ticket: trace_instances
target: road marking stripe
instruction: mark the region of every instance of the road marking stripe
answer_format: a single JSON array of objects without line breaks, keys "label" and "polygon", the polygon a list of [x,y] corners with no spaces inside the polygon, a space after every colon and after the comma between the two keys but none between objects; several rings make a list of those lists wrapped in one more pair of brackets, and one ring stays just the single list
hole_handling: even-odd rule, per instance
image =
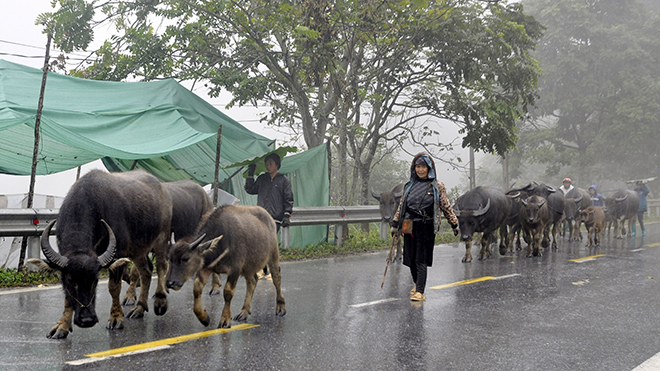
[{"label": "road marking stripe", "polygon": [[660,246],[660,243],[655,243],[646,245],[645,246],[649,247],[653,247]]},{"label": "road marking stripe", "polygon": [[363,303],[359,304],[350,305],[349,307],[355,308],[359,308],[368,306],[375,305],[388,302],[400,300],[397,298],[389,298],[387,299],[383,299],[370,302]]},{"label": "road marking stripe", "polygon": [[495,279],[498,277],[490,276],[485,276],[483,277],[460,281],[448,284],[430,287],[430,289],[441,289],[448,288],[475,283],[484,281],[489,280]]},{"label": "road marking stripe", "polygon": [[599,254],[597,255],[589,256],[581,258],[574,259],[570,259],[571,262],[581,263],[584,262],[594,260],[599,257],[602,257],[606,255],[604,254]]},{"label": "road marking stripe", "polygon": [[656,370],[660,369],[660,353],[655,354],[655,355],[636,367],[631,371],[649,371]]},{"label": "road marking stripe", "polygon": [[636,249],[630,250],[630,252],[637,252],[645,250],[643,248],[640,248]]},{"label": "road marking stripe", "polygon": [[241,324],[227,328],[211,330],[197,333],[170,338],[156,341],[129,346],[85,355],[91,358],[72,361],[66,363],[75,365],[88,363],[110,358],[136,354],[162,349],[170,348],[170,345],[230,332],[254,328],[260,326],[253,324]]}]

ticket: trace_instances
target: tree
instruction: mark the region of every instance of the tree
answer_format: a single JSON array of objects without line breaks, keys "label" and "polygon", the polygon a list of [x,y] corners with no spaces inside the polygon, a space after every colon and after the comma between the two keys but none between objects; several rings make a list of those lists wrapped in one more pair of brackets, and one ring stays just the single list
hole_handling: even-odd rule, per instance
[{"label": "tree", "polygon": [[340,163],[345,163],[349,155],[355,162],[354,180],[361,179],[360,192],[363,202],[368,196],[369,177],[379,147],[392,149],[408,138],[421,145],[430,144],[428,139],[437,133],[437,119],[449,119],[456,122],[465,136],[463,144],[482,151],[502,153],[515,144],[515,123],[523,117],[536,98],[537,64],[530,54],[541,34],[541,27],[533,18],[524,14],[522,6],[497,0],[394,1],[356,0],[339,1],[321,0],[284,1],[251,0],[246,2],[188,0],[110,2],[97,5],[117,27],[118,35],[107,41],[99,51],[96,61],[74,73],[82,77],[121,80],[129,77],[147,79],[170,77],[204,82],[212,97],[228,90],[233,98],[229,105],[268,105],[271,111],[263,117],[264,123],[286,128],[301,136],[310,148],[332,139],[338,149]]},{"label": "tree", "polygon": [[529,158],[547,166],[547,175],[556,177],[560,169],[569,169],[581,179],[595,181],[614,178],[625,179],[644,177],[657,170],[659,151],[657,144],[659,139],[657,113],[660,106],[660,85],[656,79],[659,74],[658,15],[652,16],[639,2],[632,0],[606,0],[584,1],[560,0],[528,0],[529,11],[548,29],[535,54],[543,71],[543,78],[539,84],[540,98],[534,120],[527,123],[522,131],[519,148],[529,148]]}]

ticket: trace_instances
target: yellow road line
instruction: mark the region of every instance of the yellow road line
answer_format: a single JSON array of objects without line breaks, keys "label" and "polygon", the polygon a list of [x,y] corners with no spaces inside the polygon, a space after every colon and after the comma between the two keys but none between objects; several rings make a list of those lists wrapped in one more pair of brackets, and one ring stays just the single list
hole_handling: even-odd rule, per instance
[{"label": "yellow road line", "polygon": [[186,335],[140,344],[119,348],[109,350],[85,355],[87,357],[101,358],[118,355],[126,353],[136,352],[151,348],[161,347],[167,345],[175,344],[216,335],[225,333],[253,328],[260,326],[253,324],[241,324],[229,328],[217,329]]},{"label": "yellow road line", "polygon": [[652,243],[654,244],[643,245],[646,247],[653,247],[660,246],[660,243]]},{"label": "yellow road line", "polygon": [[441,289],[471,284],[473,283],[480,282],[488,280],[496,279],[498,277],[490,276],[483,276],[485,277],[475,278],[476,279],[465,280],[453,283],[442,285],[430,287],[430,289]]},{"label": "yellow road line", "polygon": [[589,256],[581,258],[574,259],[570,259],[569,261],[574,262],[580,262],[592,260],[596,259],[596,258],[605,256],[605,254],[599,254],[597,255]]}]

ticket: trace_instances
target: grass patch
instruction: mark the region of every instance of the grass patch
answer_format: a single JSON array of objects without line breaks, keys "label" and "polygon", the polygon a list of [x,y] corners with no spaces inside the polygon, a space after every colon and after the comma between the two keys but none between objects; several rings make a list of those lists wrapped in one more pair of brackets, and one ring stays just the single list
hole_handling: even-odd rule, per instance
[{"label": "grass patch", "polygon": [[0,287],[7,288],[5,287],[10,287],[33,286],[38,284],[55,283],[59,282],[59,277],[52,275],[44,274],[36,272],[19,271],[14,268],[12,269],[0,269]]}]

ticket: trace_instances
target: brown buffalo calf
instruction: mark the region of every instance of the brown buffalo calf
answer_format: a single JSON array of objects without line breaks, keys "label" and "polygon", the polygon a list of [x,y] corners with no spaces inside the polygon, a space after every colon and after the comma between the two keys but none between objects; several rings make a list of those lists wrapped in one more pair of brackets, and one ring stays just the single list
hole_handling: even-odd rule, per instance
[{"label": "brown buffalo calf", "polygon": [[605,220],[605,214],[602,207],[590,206],[580,212],[580,219],[585,225],[588,232],[588,246],[600,246],[600,237],[602,232],[604,228]]},{"label": "brown buffalo calf", "polygon": [[170,250],[170,266],[167,287],[178,291],[188,279],[196,276],[193,291],[194,298],[193,309],[200,322],[207,327],[210,318],[201,303],[202,290],[211,273],[227,274],[227,282],[223,291],[225,302],[219,328],[230,328],[232,320],[230,306],[239,276],[244,276],[246,283],[246,295],[242,310],[233,319],[237,321],[246,321],[251,311],[251,301],[257,282],[256,274],[267,265],[272,275],[272,281],[276,290],[276,315],[282,316],[286,315],[285,302],[281,289],[281,278],[279,262],[279,252],[275,222],[265,209],[258,206],[222,206],[217,208],[203,219],[195,234],[201,236],[196,240],[191,242],[191,237],[180,239]]}]

